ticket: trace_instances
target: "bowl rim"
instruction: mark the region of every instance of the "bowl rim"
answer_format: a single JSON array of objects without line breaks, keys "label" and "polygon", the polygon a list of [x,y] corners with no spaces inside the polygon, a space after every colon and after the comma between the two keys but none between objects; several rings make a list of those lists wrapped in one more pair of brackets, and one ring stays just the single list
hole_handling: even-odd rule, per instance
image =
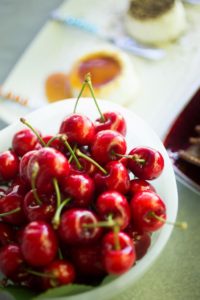
[{"label": "bowl rim", "polygon": [[[136,265],[124,274],[116,278],[112,281],[103,285],[82,293],[70,296],[57,297],[51,298],[51,300],[77,300],[84,299],[91,300],[95,298],[98,299],[105,299],[109,298],[109,294],[112,290],[112,297],[113,297],[120,292],[124,289],[128,287],[140,277],[152,264],[163,250],[172,232],[173,228],[172,226],[164,225],[160,231],[159,229],[159,235],[156,242],[142,259],[138,261]],[[168,212],[170,216],[170,221],[174,222],[176,219],[178,208],[178,195],[176,181],[173,168],[167,152],[158,136],[146,122],[132,111],[125,108],[115,103],[101,99],[101,105],[104,106],[103,111],[107,107],[111,107],[115,110],[120,111],[124,117],[134,118],[138,123],[143,125],[160,146],[164,155],[166,172],[167,172],[169,180],[171,180],[171,184],[168,196],[173,197],[173,207],[168,207]],[[73,98],[68,99],[49,104],[34,111],[26,115],[25,118],[27,118],[31,121],[34,120],[34,124],[38,122],[37,116],[47,115],[52,112],[55,113],[56,109],[60,110],[69,104],[74,105],[76,99]],[[0,136],[12,135],[12,131],[20,129],[23,125],[18,121],[0,131]],[[78,104],[85,102],[91,102],[91,98],[85,98]]]}]

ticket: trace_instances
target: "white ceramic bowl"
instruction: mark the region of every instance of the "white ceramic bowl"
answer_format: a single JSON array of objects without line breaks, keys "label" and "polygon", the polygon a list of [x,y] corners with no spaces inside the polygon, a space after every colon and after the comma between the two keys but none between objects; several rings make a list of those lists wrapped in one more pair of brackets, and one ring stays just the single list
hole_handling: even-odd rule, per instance
[{"label": "white ceramic bowl", "polygon": [[[152,182],[158,193],[166,203],[168,219],[173,222],[176,218],[178,206],[177,188],[174,174],[172,166],[165,149],[161,141],[148,125],[140,118],[132,112],[116,104],[102,100],[98,102],[102,111],[120,111],[123,115],[127,123],[127,135],[126,137],[129,149],[130,149],[136,146],[150,146],[160,151],[164,157],[165,163],[165,167],[161,176],[156,180]],[[148,252],[131,270],[103,286],[81,294],[65,297],[55,298],[51,298],[51,300],[94,300],[105,300],[113,297],[120,293],[125,289],[134,284],[137,279],[148,269],[162,251],[168,240],[172,231],[173,227],[169,225],[164,225],[160,231],[154,234],[152,244]],[[42,108],[26,116],[26,119],[35,127],[41,130],[42,133],[55,133],[58,131],[60,123],[66,115],[73,112],[75,100],[73,99],[57,102]],[[25,127],[19,122],[8,127],[0,132],[0,152],[9,148],[11,145],[12,138],[15,132]],[[87,98],[80,99],[77,111],[87,115],[93,120],[99,116],[92,99]]]}]

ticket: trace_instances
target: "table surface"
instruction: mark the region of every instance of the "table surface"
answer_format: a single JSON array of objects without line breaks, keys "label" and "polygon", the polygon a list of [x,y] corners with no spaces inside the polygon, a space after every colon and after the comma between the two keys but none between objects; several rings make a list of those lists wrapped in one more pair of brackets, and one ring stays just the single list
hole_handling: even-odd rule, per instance
[{"label": "table surface", "polygon": [[[200,197],[178,182],[179,203],[178,220],[188,221],[189,228],[185,231],[174,229],[171,237],[163,252],[148,272],[129,290],[115,300],[135,299],[136,300],[170,300],[193,300],[200,299],[200,230],[200,219],[199,215],[200,209]],[[0,0],[0,85],[4,81],[12,68],[22,54],[25,49],[46,21],[50,11],[62,3],[62,0],[50,0],[46,1],[34,0],[29,1],[23,0]],[[0,120],[0,129],[4,128],[6,124]]]}]

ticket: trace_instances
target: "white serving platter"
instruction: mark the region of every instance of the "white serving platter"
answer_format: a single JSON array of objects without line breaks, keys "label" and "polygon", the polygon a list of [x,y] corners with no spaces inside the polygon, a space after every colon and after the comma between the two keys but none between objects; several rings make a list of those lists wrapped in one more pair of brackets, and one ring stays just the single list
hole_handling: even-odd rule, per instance
[{"label": "white serving platter", "polygon": [[[178,41],[165,47],[166,53],[166,57],[160,61],[149,61],[129,54],[133,66],[136,70],[141,83],[141,89],[136,99],[128,107],[135,112],[149,123],[159,136],[163,137],[176,115],[191,97],[200,85],[200,6],[186,6],[188,25],[185,35]],[[48,75],[57,71],[64,72],[68,72],[76,59],[80,56],[90,51],[104,47],[106,48],[111,45],[97,38],[79,30],[66,27],[49,20],[26,50],[5,81],[3,87],[5,91],[11,91],[16,94],[29,99],[30,110],[40,107],[48,103],[45,95],[44,86],[45,81]],[[83,18],[107,30],[113,31],[118,29],[123,23],[123,17],[127,4],[127,0],[109,0],[105,1],[91,0],[68,0],[63,3],[59,9],[62,13]],[[27,113],[28,110],[4,101],[4,103],[0,102],[0,118],[10,123]]]}]

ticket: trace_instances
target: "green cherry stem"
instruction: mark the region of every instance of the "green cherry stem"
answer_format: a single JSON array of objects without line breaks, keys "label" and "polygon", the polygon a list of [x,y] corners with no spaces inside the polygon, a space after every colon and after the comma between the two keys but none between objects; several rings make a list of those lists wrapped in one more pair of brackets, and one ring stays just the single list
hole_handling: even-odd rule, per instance
[{"label": "green cherry stem", "polygon": [[94,101],[98,111],[100,115],[100,118],[102,122],[105,122],[105,118],[101,111],[95,96],[95,94],[92,83],[91,78],[91,76],[89,72],[86,76],[85,81],[87,84],[89,88]]},{"label": "green cherry stem", "polygon": [[37,175],[39,170],[39,166],[37,162],[33,165],[33,169],[31,179],[31,186],[34,197],[38,205],[41,205],[42,203],[42,202],[39,197],[37,191],[36,186],[35,184]]},{"label": "green cherry stem", "polygon": [[3,213],[0,214],[0,217],[3,217],[8,216],[12,214],[16,213],[22,209],[19,207],[17,208],[16,208],[7,212]]},{"label": "green cherry stem", "polygon": [[[73,155],[71,154],[68,160],[69,163],[71,163],[73,159]],[[74,156],[77,148],[77,145],[76,143],[73,149]]]},{"label": "green cherry stem", "polygon": [[80,98],[81,97],[84,90],[87,85],[87,83],[86,78],[83,83],[82,87],[76,100],[76,102],[74,108],[73,113],[76,113],[77,106]]},{"label": "green cherry stem", "polygon": [[54,140],[59,139],[61,138],[59,137],[63,136],[59,134],[54,136],[48,141],[48,144],[47,142],[46,147],[50,147],[51,144]]},{"label": "green cherry stem", "polygon": [[82,168],[82,166],[79,161],[74,151],[71,147],[67,140],[67,137],[65,135],[61,135],[60,140],[61,138],[61,140],[69,151],[71,155],[75,161],[78,168],[80,171]]},{"label": "green cherry stem", "polygon": [[103,174],[107,175],[108,173],[107,171],[94,160],[90,157],[81,152],[78,148],[76,151],[76,153],[78,156],[83,158],[87,160],[97,167]]},{"label": "green cherry stem", "polygon": [[37,276],[46,278],[50,278],[54,279],[57,277],[55,275],[48,273],[43,273],[38,271],[27,269],[25,270],[30,274]]},{"label": "green cherry stem", "polygon": [[55,178],[53,178],[53,185],[55,190],[57,202],[57,208],[59,208],[61,204],[61,195],[60,190],[57,179]]},{"label": "green cherry stem", "polygon": [[27,126],[27,127],[31,129],[31,130],[36,136],[43,147],[46,147],[46,144],[45,143],[37,131],[38,130],[36,130],[32,127],[33,126],[29,124],[26,119],[22,118],[20,118],[21,123],[22,123]]},{"label": "green cherry stem", "polygon": [[113,151],[113,153],[112,151],[113,155],[123,158],[126,158],[131,159],[139,163],[144,164],[145,164],[146,160],[145,162],[145,159],[140,158],[139,155],[124,155],[116,153]]},{"label": "green cherry stem", "polygon": [[188,228],[188,226],[187,222],[174,222],[176,223],[166,220],[163,218],[157,215],[156,214],[154,211],[152,211],[148,213],[148,217],[152,218],[156,218],[155,219],[166,224],[172,225],[179,228],[184,230]]},{"label": "green cherry stem", "polygon": [[57,209],[52,221],[52,222],[54,229],[57,229],[59,227],[60,221],[60,215],[62,210],[71,200],[71,198],[68,198],[64,200]]}]

